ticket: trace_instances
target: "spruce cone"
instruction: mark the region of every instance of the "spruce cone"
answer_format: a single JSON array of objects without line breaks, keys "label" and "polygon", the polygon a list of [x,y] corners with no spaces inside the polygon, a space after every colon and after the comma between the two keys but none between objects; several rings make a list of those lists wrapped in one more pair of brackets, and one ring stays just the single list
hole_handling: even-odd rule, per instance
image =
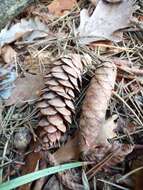
[{"label": "spruce cone", "polygon": [[71,124],[72,120],[72,116],[75,111],[74,103],[75,97],[75,93],[77,90],[78,92],[81,85],[82,80],[81,79],[81,75],[83,72],[83,66],[89,64],[90,60],[87,56],[82,59],[82,62],[80,56],[76,54],[72,54],[59,59],[53,63],[51,68],[49,72],[45,77],[45,87],[42,92],[40,100],[38,102],[37,106],[40,110],[42,117],[39,123],[40,131],[40,138],[42,139],[43,149],[47,149],[54,144],[59,141],[63,133],[65,133],[69,124]]}]

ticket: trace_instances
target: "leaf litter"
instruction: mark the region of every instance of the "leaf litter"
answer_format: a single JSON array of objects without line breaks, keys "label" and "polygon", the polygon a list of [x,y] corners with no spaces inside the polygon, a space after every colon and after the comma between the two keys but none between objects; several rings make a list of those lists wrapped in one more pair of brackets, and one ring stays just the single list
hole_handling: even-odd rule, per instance
[{"label": "leaf litter", "polygon": [[[142,35],[141,26],[142,4],[141,2],[129,1],[104,0],[87,2],[88,1],[74,1],[56,0],[49,2],[42,0],[40,4],[37,3],[25,11],[26,15],[21,15],[13,20],[12,24],[4,28],[0,33],[1,51],[0,56],[1,70],[1,90],[0,92],[2,105],[1,122],[1,147],[2,159],[1,164],[3,181],[8,181],[9,178],[17,177],[19,172],[23,175],[38,169],[49,167],[49,165],[56,165],[61,163],[81,160],[90,162],[92,165],[80,169],[72,170],[39,180],[34,184],[22,186],[18,189],[30,190],[33,187],[43,189],[52,189],[55,183],[55,188],[72,189],[83,189],[83,186],[92,190],[94,185],[98,189],[113,189],[113,187],[128,188],[141,188],[136,184],[141,182],[142,172],[137,175],[136,170],[141,165],[142,159],[138,165],[138,160],[140,157],[137,146],[142,150],[142,124],[143,120],[142,103],[142,97],[143,93],[142,88]],[[41,149],[42,145],[38,140],[45,135],[55,143],[48,144],[46,138],[43,139],[47,143],[44,151]],[[134,183],[129,182],[132,176],[128,175],[135,170]],[[57,105],[57,100],[64,102],[64,107]],[[69,101],[69,96],[75,99],[75,105]],[[82,88],[79,84],[81,81],[81,70],[83,70],[82,81]],[[118,180],[118,176],[123,176],[124,180]],[[76,86],[76,92],[73,92],[73,86]],[[39,105],[41,109],[41,114],[37,108]],[[137,20],[133,23],[133,15]],[[48,115],[48,120],[42,117],[44,116]],[[35,5],[36,7],[35,11],[31,11]],[[54,70],[49,70],[54,64]],[[74,80],[78,75],[79,81]],[[71,59],[69,54],[74,56]],[[81,64],[80,59],[85,63]],[[69,109],[73,109],[70,114]],[[72,118],[68,116],[72,113]],[[67,65],[63,66],[64,61]],[[77,69],[80,64],[80,70]],[[86,64],[89,60],[90,64]],[[28,133],[28,141],[26,136]],[[60,135],[58,130],[61,130]]]},{"label": "leaf litter", "polygon": [[47,34],[49,30],[48,27],[41,22],[38,17],[33,18],[35,19],[30,18],[29,20],[23,19],[22,18],[20,22],[13,25],[8,29],[7,26],[1,31],[0,36],[0,43],[1,47],[5,45],[5,44],[9,44],[21,38],[26,41],[32,41],[37,38],[41,38],[46,36],[49,34]]},{"label": "leaf litter", "polygon": [[122,31],[120,32],[119,30],[129,27],[131,25],[130,21],[133,13],[136,9],[134,6],[134,1],[132,0],[128,0],[130,1],[122,1],[121,3],[117,4],[109,4],[104,1],[99,1],[96,7],[96,8],[91,16],[88,15],[88,11],[85,9],[81,10],[80,15],[80,24],[78,28],[76,29],[75,34],[79,39],[79,43],[82,44],[88,44],[95,41],[104,40],[110,40],[116,42],[122,41]]}]

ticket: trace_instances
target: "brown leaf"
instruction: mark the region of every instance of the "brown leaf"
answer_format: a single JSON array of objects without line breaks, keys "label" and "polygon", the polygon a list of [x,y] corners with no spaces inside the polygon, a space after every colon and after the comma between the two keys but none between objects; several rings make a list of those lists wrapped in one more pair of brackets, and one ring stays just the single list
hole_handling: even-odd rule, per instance
[{"label": "brown leaf", "polygon": [[[35,183],[33,188],[32,186],[32,190],[42,190],[45,183],[47,179],[45,178],[47,177],[45,177],[38,179]],[[39,169],[41,170],[47,168],[47,162],[44,160],[40,160],[39,163]]]},{"label": "brown leaf", "polygon": [[[105,171],[103,170],[107,171],[111,167],[117,165],[119,163],[123,162],[123,161],[128,154],[132,152],[134,147],[133,145],[123,144],[117,143],[115,142],[111,147],[111,149],[106,150],[105,151],[103,147],[100,148],[100,151],[96,153],[97,156],[98,157],[97,153],[98,154],[102,154],[102,155],[98,161],[98,163],[86,173],[88,177],[89,181],[94,175],[95,177],[96,173],[102,170]],[[91,154],[89,155],[90,159],[92,157]]]},{"label": "brown leaf", "polygon": [[116,36],[114,33],[121,29],[128,27],[130,24],[130,20],[135,9],[134,4],[134,0],[130,0],[128,1],[122,1],[121,3],[115,4],[107,3],[104,1],[99,1],[92,15],[89,17],[87,10],[83,9],[80,13],[80,25],[79,27],[76,31],[76,36],[79,37],[79,43],[82,44],[88,44],[95,41],[104,40],[108,39],[109,40],[117,42],[122,40],[122,32],[118,32],[118,36],[116,32]]},{"label": "brown leaf", "polygon": [[79,144],[78,139],[78,135],[74,135],[76,136],[72,139],[69,139],[67,143],[63,146],[58,149],[53,155],[56,162],[57,163],[61,163],[68,162],[72,160],[78,160],[80,152],[78,145]]},{"label": "brown leaf", "polygon": [[51,190],[49,189],[54,190],[61,190],[61,185],[58,179],[57,179],[55,175],[53,175],[48,181],[45,185],[43,189],[44,190]]},{"label": "brown leaf", "polygon": [[75,5],[76,4],[76,0],[67,0],[69,1],[65,0],[53,0],[51,4],[48,6],[49,12],[49,13],[53,14],[57,16],[61,16],[65,14],[67,12],[65,11],[70,11]]},{"label": "brown leaf", "polygon": [[[23,175],[34,172],[36,169],[37,164],[38,162],[41,158],[41,153],[39,152],[35,152],[34,151],[30,152],[30,153],[26,155],[25,159],[25,163],[22,167],[21,169],[22,171],[22,175]],[[30,190],[30,184],[26,184],[18,188],[18,190]],[[35,145],[32,141],[31,145],[31,149],[35,149],[36,143]]]},{"label": "brown leaf", "polygon": [[13,104],[23,104],[25,102],[30,102],[36,99],[37,99],[38,96],[41,89],[44,88],[44,84],[43,77],[40,75],[38,75],[26,74],[24,78],[18,78],[15,82],[15,88],[13,89],[11,97],[7,100],[5,102],[6,106],[9,106]]},{"label": "brown leaf", "polygon": [[[143,165],[143,160],[142,151],[141,149],[141,154],[140,156],[136,156],[132,163],[132,171],[134,171],[138,168],[142,168],[142,169],[139,170],[132,174],[132,181],[134,182],[133,186],[134,184],[134,188],[132,189],[137,190],[141,190],[143,185],[143,169],[142,165]],[[121,180],[120,180],[121,182],[123,181]]]},{"label": "brown leaf", "polygon": [[47,26],[48,25],[46,25],[40,21],[39,17],[35,17],[34,19],[32,18],[28,19],[30,20],[23,19],[19,20],[21,21],[13,25],[9,28],[6,26],[0,33],[0,40],[1,38],[0,45],[1,47],[6,44],[12,43],[13,42],[23,37],[24,40],[31,41],[37,38],[43,37],[47,36],[47,33],[49,30]]},{"label": "brown leaf", "polygon": [[1,55],[3,59],[5,62],[5,63],[10,64],[12,64],[16,61],[17,53],[11,46],[7,45],[5,45],[1,50]]},{"label": "brown leaf", "polygon": [[101,127],[99,134],[98,132],[98,137],[96,139],[96,143],[97,145],[100,144],[107,146],[110,144],[108,140],[109,139],[111,139],[115,137],[116,135],[114,131],[117,127],[117,123],[113,122],[119,117],[116,115],[111,116],[113,117],[108,118],[105,122]]}]

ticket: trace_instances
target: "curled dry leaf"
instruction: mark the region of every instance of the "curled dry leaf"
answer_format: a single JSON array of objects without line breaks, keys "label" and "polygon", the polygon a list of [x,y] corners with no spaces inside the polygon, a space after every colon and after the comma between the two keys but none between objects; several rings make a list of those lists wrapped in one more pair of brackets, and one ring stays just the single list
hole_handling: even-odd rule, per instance
[{"label": "curled dry leaf", "polygon": [[[94,149],[94,151],[97,151],[97,161],[99,157],[104,157],[105,153],[105,149],[109,151],[109,150],[112,146],[108,141],[108,139],[111,139],[116,136],[114,129],[116,129],[117,125],[117,124],[113,121],[117,119],[117,117],[118,116],[114,115],[113,116],[106,120],[103,125],[101,125],[98,133],[98,137],[96,138],[96,142],[95,147],[101,147],[98,149]],[[54,157],[56,161],[56,163],[60,163],[65,162],[76,159],[78,159],[81,151],[79,148],[79,142],[80,130],[75,136],[74,138],[69,140],[65,145],[66,146],[61,147],[58,151],[54,153]],[[95,159],[95,156],[94,157]]]},{"label": "curled dry leaf", "polygon": [[8,30],[6,26],[0,33],[0,45],[1,47],[5,45],[13,42],[21,38],[23,38],[25,40],[31,41],[37,38],[45,37],[49,31],[48,27],[43,23],[40,21],[38,17],[37,17],[34,19],[30,18],[29,20],[23,19],[22,18],[20,22],[13,25],[12,25]]},{"label": "curled dry leaf", "polygon": [[57,179],[55,175],[53,175],[48,181],[45,185],[43,189],[44,190],[52,190],[50,189],[55,190],[61,190],[61,185],[58,179]]},{"label": "curled dry leaf", "polygon": [[17,77],[16,71],[15,70],[14,65],[10,65],[5,68],[3,67],[0,67],[0,97],[5,100],[9,98],[11,95],[13,87],[14,89],[14,84],[13,84]]},{"label": "curled dry leaf", "polygon": [[88,44],[95,41],[102,40],[106,40],[106,39],[117,42],[122,40],[122,32],[116,32],[119,30],[128,27],[130,24],[130,20],[134,11],[135,11],[135,7],[133,5],[135,0],[123,1],[120,3],[116,4],[106,3],[107,2],[101,0],[97,5],[92,15],[89,17],[87,10],[83,9],[80,13],[80,24],[75,33],[76,36],[79,37],[79,43],[82,44]]},{"label": "curled dry leaf", "polygon": [[76,2],[76,0],[69,0],[71,1],[67,0],[53,0],[52,2],[48,7],[49,13],[54,14],[56,16],[60,16],[64,15],[67,11],[69,11],[75,6]]},{"label": "curled dry leaf", "polygon": [[10,46],[9,45],[5,45],[2,49],[1,47],[1,55],[5,63],[9,64],[13,64],[16,60],[17,56],[17,52]]},{"label": "curled dry leaf", "polygon": [[[142,168],[143,162],[142,150],[140,150],[140,156],[136,156],[132,163],[132,171],[135,171],[136,169],[139,171],[134,172],[131,176],[131,178],[134,183],[133,186],[135,187],[132,189],[138,190],[142,189],[143,183],[143,179],[142,181],[143,177],[143,169],[138,170],[138,168]],[[134,154],[135,155],[136,155],[135,151]],[[121,182],[123,181],[121,180],[120,180]]]},{"label": "curled dry leaf", "polygon": [[72,160],[78,160],[79,158],[80,152],[79,147],[78,136],[77,133],[73,139],[69,139],[67,143],[63,146],[60,147],[53,155],[55,162],[56,163],[61,163],[68,162]]},{"label": "curled dry leaf", "polygon": [[25,77],[21,78],[19,77],[15,82],[15,87],[12,92],[11,96],[5,102],[6,106],[9,106],[13,104],[20,104],[26,102],[30,102],[38,98],[38,96],[42,88],[44,88],[43,76],[39,75],[26,74]]},{"label": "curled dry leaf", "polygon": [[95,158],[95,154],[94,157],[92,154],[88,156],[89,160],[93,160],[92,156],[93,156],[95,160],[97,164],[87,172],[88,179],[91,179],[97,172],[102,171],[106,171],[110,169],[113,166],[117,165],[117,164],[122,162],[125,158],[125,156],[126,156],[133,151],[134,146],[132,145],[116,143],[114,143],[111,147],[111,149],[105,150],[103,152],[103,148],[100,148],[98,152],[96,154],[102,153],[100,159],[99,158],[97,154],[96,159]]}]

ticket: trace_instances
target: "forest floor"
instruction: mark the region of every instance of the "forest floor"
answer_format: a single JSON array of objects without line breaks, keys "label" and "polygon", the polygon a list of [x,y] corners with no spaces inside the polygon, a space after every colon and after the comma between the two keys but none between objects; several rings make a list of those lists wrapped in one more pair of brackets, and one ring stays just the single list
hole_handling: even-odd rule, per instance
[{"label": "forest floor", "polygon": [[[138,190],[142,190],[143,164],[143,45],[143,4],[141,0],[118,1],[98,0],[93,1],[82,0],[78,1],[74,0],[56,0],[50,1],[39,0],[32,5],[26,8],[19,15],[12,19],[0,33],[0,124],[0,189],[13,189],[19,186],[19,190],[44,190],[77,189],[94,190],[99,189],[108,190],[121,189],[126,190],[131,189]],[[23,186],[27,181],[11,187],[7,182],[26,174],[33,172],[33,177],[35,171],[66,163],[79,163],[76,161],[80,161],[78,168],[60,172],[60,166],[54,174],[47,177],[40,178],[31,178],[30,185]],[[47,121],[48,125],[46,132],[46,137],[42,129]],[[42,117],[44,120],[39,129],[39,122]],[[67,84],[68,90],[63,93],[63,89]],[[45,113],[43,108],[51,107]],[[64,101],[64,109],[60,109],[62,106]],[[69,99],[69,105],[65,100]],[[15,180],[14,184],[19,183]]]}]

